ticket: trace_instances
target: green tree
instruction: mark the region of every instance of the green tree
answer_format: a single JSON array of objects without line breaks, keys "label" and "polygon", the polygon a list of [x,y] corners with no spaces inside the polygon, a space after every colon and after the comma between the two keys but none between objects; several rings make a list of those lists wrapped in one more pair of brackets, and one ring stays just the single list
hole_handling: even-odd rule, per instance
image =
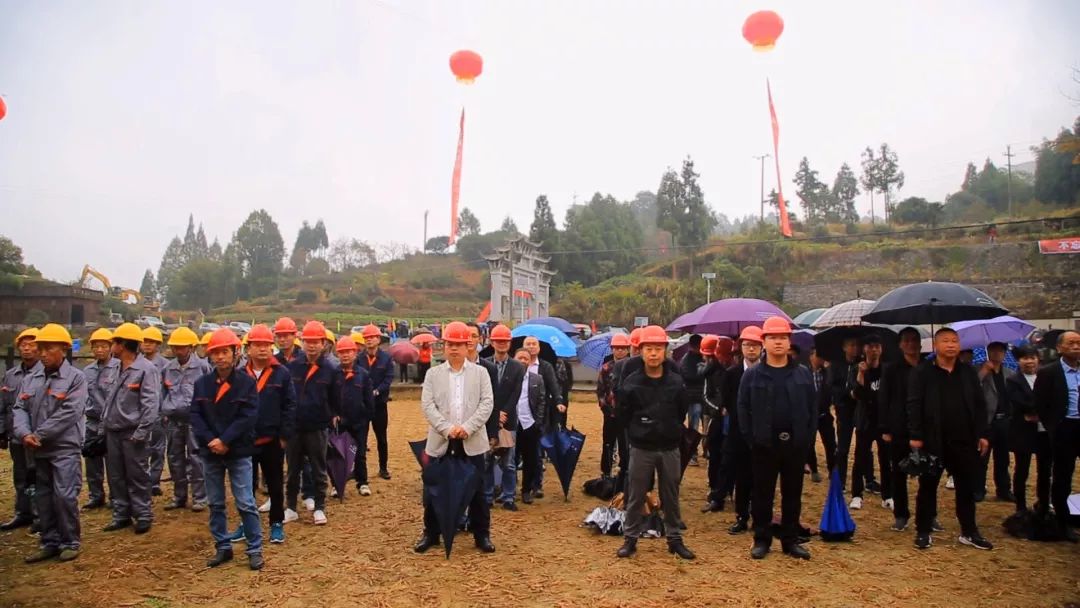
[{"label": "green tree", "polygon": [[883,196],[886,223],[890,221],[891,207],[891,196],[894,188],[898,190],[904,187],[905,175],[899,168],[898,156],[886,143],[882,143],[879,150],[879,157],[878,189]]},{"label": "green tree", "polygon": [[856,223],[860,217],[855,207],[855,199],[859,193],[857,177],[847,163],[843,163],[839,170],[833,183],[831,192],[833,205],[829,215],[829,221],[838,221],[846,223]]},{"label": "green tree", "polygon": [[[689,157],[683,161],[681,172],[677,174],[670,167],[663,175],[657,193],[657,227],[671,233],[672,251],[678,251],[680,246],[690,250],[690,269],[693,274],[693,253],[706,243],[717,222],[716,216],[705,202],[703,193],[697,182],[699,175],[694,169],[694,162]],[[672,264],[673,279],[676,272],[676,265]]]},{"label": "green tree", "polygon": [[1039,146],[1031,148],[1036,157],[1036,166],[1034,184],[1034,195],[1039,201],[1063,205],[1074,205],[1080,202],[1080,117],[1072,130],[1062,129],[1054,140],[1044,140]]},{"label": "green tree", "polygon": [[514,234],[520,234],[515,221],[509,216],[506,216],[503,221],[500,227],[500,231],[506,232]]},{"label": "green tree", "polygon": [[302,276],[310,255],[316,248],[317,239],[315,238],[313,230],[308,221],[304,220],[297,234],[292,252],[289,259],[289,266],[293,273]]},{"label": "green tree", "polygon": [[568,210],[564,222],[561,252],[553,260],[562,280],[568,282],[578,282],[589,287],[609,278],[629,273],[644,260],[641,251],[643,241],[642,233],[630,206],[619,202],[611,196],[596,193],[588,204],[574,207]]},{"label": "green tree", "polygon": [[147,269],[144,274],[139,290],[141,295],[146,297],[155,298],[157,297],[156,291],[156,285],[153,273],[150,269]]},{"label": "green tree", "polygon": [[157,285],[159,297],[171,305],[171,292],[175,278],[186,262],[183,250],[183,244],[179,237],[174,236],[165,251],[157,273]]},{"label": "green tree", "polygon": [[897,204],[893,212],[892,219],[896,222],[902,224],[915,224],[933,228],[940,224],[944,218],[944,206],[940,203],[932,203],[921,197],[910,197]]},{"label": "green tree", "polygon": [[223,272],[221,263],[204,258],[191,261],[178,271],[171,290],[170,305],[174,308],[193,310],[198,310],[206,312],[217,306],[224,305]]},{"label": "green tree", "polygon": [[529,240],[541,244],[541,250],[545,252],[557,251],[559,244],[559,231],[546,195],[540,194],[535,201],[533,222],[530,226]]},{"label": "green tree", "polygon": [[481,227],[478,218],[467,208],[463,208],[459,214],[458,231],[460,237],[473,236],[481,234]]},{"label": "green tree", "polygon": [[4,236],[0,236],[0,273],[18,275],[25,274],[26,267],[24,263],[22,249],[9,238]]},{"label": "green tree", "polygon": [[284,243],[277,225],[267,211],[261,209],[251,213],[235,234],[233,240],[236,257],[243,271],[243,278],[248,286],[250,297],[257,297],[268,294],[276,288],[282,269],[285,252]]},{"label": "green tree", "polygon": [[874,200],[874,194],[880,181],[880,164],[875,152],[869,145],[862,153],[861,162],[862,174],[859,179],[861,184],[866,192],[870,195],[870,201],[871,223],[875,223],[876,219]]},{"label": "green tree", "polygon": [[969,191],[973,190],[978,173],[978,171],[974,163],[969,162],[965,170],[965,174],[961,186],[961,191]]},{"label": "green tree", "polygon": [[439,254],[445,253],[449,246],[448,241],[449,240],[448,236],[437,236],[435,237],[429,238],[425,245],[425,251],[430,253]]},{"label": "green tree", "polygon": [[808,160],[804,155],[794,178],[797,189],[796,193],[801,202],[807,222],[812,224],[829,220],[832,205],[831,200],[831,193],[827,185],[818,179],[818,172],[810,168]]},{"label": "green tree", "polygon": [[318,219],[311,233],[312,242],[311,250],[315,252],[324,253],[329,246],[329,241],[327,231],[324,223],[322,219]]}]

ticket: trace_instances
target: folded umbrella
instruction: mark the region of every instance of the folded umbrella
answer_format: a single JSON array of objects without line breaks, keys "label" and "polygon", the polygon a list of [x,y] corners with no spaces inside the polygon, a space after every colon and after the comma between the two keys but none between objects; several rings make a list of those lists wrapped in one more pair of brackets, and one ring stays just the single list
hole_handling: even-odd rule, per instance
[{"label": "folded umbrella", "polygon": [[1009,344],[1026,339],[1036,327],[1032,324],[1012,316],[1005,315],[999,317],[951,323],[949,326],[956,331],[960,339],[962,349],[969,349],[977,347],[985,347],[994,341]]},{"label": "folded umbrella", "polygon": [[898,324],[933,324],[937,325],[975,319],[988,319],[1008,314],[1008,310],[995,300],[980,290],[958,283],[929,281],[899,287],[882,296],[872,310],[863,316],[862,320],[871,323]]},{"label": "folded umbrella", "polygon": [[580,345],[577,350],[577,355],[579,360],[584,366],[597,370],[601,368],[606,357],[612,354],[610,343],[615,334],[608,332],[591,337]]},{"label": "folded umbrella", "polygon": [[696,452],[697,448],[703,436],[697,430],[687,427],[683,427],[683,430],[680,445],[681,472],[683,475],[692,457]]},{"label": "folded umbrella", "polygon": [[430,463],[431,457],[426,452],[426,438],[418,441],[410,441],[409,444],[411,450],[419,466],[423,469]]},{"label": "folded umbrella", "polygon": [[340,499],[344,500],[346,486],[353,473],[357,447],[351,435],[343,430],[332,429],[329,434],[326,458],[327,474]]},{"label": "folded umbrella", "polygon": [[580,457],[585,438],[584,434],[574,429],[560,428],[541,439],[541,444],[545,449],[555,469],[564,493],[564,498],[568,500],[569,491],[573,475]]},{"label": "folded umbrella", "polygon": [[429,500],[437,519],[447,558],[449,558],[458,525],[480,484],[480,473],[470,459],[448,452],[445,456],[433,459],[422,473],[426,494],[426,500]]},{"label": "folded umbrella", "polygon": [[819,527],[821,538],[826,541],[846,541],[852,538],[857,526],[851,517],[845,500],[843,487],[840,481],[838,469],[833,469],[830,478],[830,485],[823,513]]}]

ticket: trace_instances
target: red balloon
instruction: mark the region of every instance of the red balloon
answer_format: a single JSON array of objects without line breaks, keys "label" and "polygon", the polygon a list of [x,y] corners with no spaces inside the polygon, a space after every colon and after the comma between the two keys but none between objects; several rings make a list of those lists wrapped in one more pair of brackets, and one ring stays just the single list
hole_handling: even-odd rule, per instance
[{"label": "red balloon", "polygon": [[459,50],[451,55],[449,61],[451,70],[458,81],[464,84],[471,84],[482,73],[483,65],[482,57],[476,52],[469,50]]},{"label": "red balloon", "polygon": [[2,97],[0,97],[0,120],[1,120],[6,116],[6,112],[7,110],[6,105]]},{"label": "red balloon", "polygon": [[758,51],[767,51],[773,49],[777,40],[783,32],[784,26],[783,20],[776,12],[769,10],[755,12],[750,15],[744,23],[742,30],[743,37]]}]

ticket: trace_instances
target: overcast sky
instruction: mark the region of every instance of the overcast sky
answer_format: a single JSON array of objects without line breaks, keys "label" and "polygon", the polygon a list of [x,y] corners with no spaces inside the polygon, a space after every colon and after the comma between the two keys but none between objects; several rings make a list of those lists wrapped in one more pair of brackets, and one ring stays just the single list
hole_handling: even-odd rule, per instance
[{"label": "overcast sky", "polygon": [[[750,157],[772,151],[764,79],[771,79],[781,129],[780,156],[786,189],[803,155],[829,184],[843,161],[858,169],[860,150],[887,141],[898,153],[908,183],[900,194],[938,200],[958,188],[967,161],[1004,163],[1005,144],[1012,143],[1017,163],[1031,159],[1028,146],[1072,123],[1080,109],[1065,96],[1078,93],[1070,71],[1080,63],[1080,3],[1072,0],[776,1],[768,5],[708,0],[515,1],[371,0],[296,2],[34,1],[0,0],[0,91],[9,113],[0,123],[0,230],[22,246],[27,259],[51,278],[70,282],[87,262],[123,285],[137,287],[145,268],[157,269],[166,244],[184,230],[189,212],[224,244],[252,209],[265,207],[279,224],[289,250],[302,220],[325,219],[331,240],[341,236],[421,245],[423,210],[431,210],[429,237],[448,233],[450,180],[459,108],[467,106],[462,204],[475,211],[486,231],[509,215],[527,231],[537,194],[547,193],[560,224],[567,207],[599,190],[625,200],[658,186],[663,170],[693,156],[708,203],[732,218],[758,210],[760,165]],[[739,32],[746,15],[770,7],[785,17],[785,31],[773,53],[754,53]],[[448,71],[448,55],[459,48],[472,48],[484,56],[484,74],[472,88],[458,85]],[[776,184],[772,166],[767,167],[766,190]],[[868,198],[860,195],[859,211],[868,212]]]}]

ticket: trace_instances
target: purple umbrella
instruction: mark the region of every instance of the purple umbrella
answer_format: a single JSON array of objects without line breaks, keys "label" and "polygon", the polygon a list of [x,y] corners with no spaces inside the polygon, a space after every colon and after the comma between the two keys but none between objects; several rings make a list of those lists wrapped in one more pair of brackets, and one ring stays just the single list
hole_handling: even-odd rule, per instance
[{"label": "purple umbrella", "polygon": [[400,365],[407,365],[411,363],[416,363],[419,359],[419,353],[418,349],[407,341],[400,341],[389,347],[389,352],[393,360]]},{"label": "purple umbrella", "polygon": [[1000,342],[1008,344],[1025,339],[1035,329],[1034,325],[1012,316],[1005,315],[989,319],[981,320],[961,321],[950,324],[951,328],[957,332],[963,349],[971,349],[977,347],[984,347],[993,342]]},{"label": "purple umbrella", "polygon": [[346,432],[332,429],[329,434],[326,459],[327,473],[340,499],[344,500],[346,485],[353,472],[357,447],[351,435]]},{"label": "purple umbrella", "polygon": [[779,316],[791,323],[791,318],[775,305],[764,300],[748,298],[730,298],[710,303],[680,317],[667,327],[667,331],[680,331],[704,334],[708,333],[736,337],[746,326],[761,326],[766,319],[773,316]]}]

